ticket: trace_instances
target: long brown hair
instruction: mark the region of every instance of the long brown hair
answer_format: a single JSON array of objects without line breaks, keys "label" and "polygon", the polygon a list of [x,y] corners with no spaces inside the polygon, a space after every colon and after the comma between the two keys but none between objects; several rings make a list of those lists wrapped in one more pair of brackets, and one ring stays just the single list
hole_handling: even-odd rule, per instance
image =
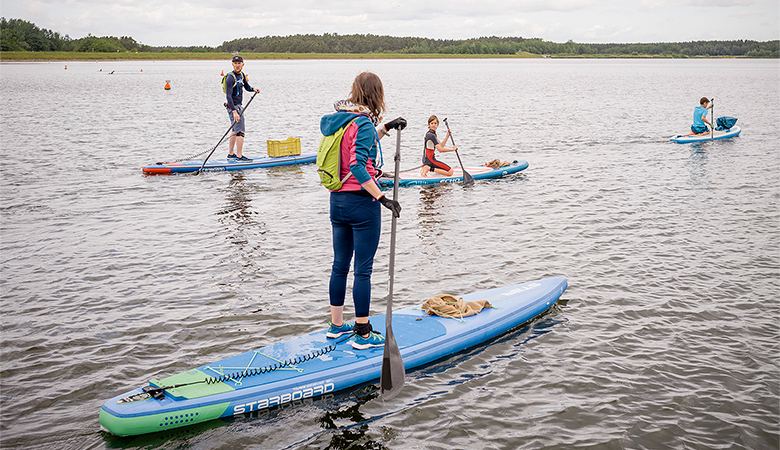
[{"label": "long brown hair", "polygon": [[369,72],[362,72],[354,80],[348,100],[354,103],[366,106],[371,112],[372,116],[379,117],[385,109],[384,94],[383,86],[381,80],[376,74]]}]

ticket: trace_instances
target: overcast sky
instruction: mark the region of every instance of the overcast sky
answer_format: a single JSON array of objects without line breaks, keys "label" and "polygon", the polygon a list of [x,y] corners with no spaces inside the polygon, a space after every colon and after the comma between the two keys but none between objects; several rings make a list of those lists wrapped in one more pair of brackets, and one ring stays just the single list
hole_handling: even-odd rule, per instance
[{"label": "overcast sky", "polygon": [[87,36],[130,36],[140,43],[153,46],[217,46],[234,39],[258,36],[335,33],[425,37],[439,39],[461,39],[485,36],[513,36],[558,42],[603,43],[665,42],[745,39],[762,41],[780,39],[780,2],[776,0],[418,0],[411,1],[387,0],[360,1],[348,0],[292,0],[286,1],[246,0],[1,0],[0,14],[7,19],[22,19],[75,39]]}]

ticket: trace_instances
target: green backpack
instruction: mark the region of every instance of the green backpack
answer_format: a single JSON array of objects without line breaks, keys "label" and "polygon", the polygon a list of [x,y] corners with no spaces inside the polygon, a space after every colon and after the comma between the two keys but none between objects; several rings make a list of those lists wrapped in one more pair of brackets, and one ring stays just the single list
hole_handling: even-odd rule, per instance
[{"label": "green backpack", "polygon": [[316,161],[317,169],[322,185],[330,190],[339,190],[347,179],[352,175],[350,171],[343,179],[339,179],[341,152],[340,146],[346,129],[358,119],[354,119],[346,125],[340,128],[333,134],[322,137],[318,149]]},{"label": "green backpack", "polygon": [[[223,93],[227,93],[226,82],[226,80],[227,76],[233,74],[233,72],[228,72],[228,74],[225,74],[222,79],[222,83]],[[242,71],[240,75],[240,80],[236,80],[234,87],[239,89],[238,84],[239,81],[243,82],[244,78],[244,75]],[[234,78],[235,80],[235,76],[234,74]]]}]

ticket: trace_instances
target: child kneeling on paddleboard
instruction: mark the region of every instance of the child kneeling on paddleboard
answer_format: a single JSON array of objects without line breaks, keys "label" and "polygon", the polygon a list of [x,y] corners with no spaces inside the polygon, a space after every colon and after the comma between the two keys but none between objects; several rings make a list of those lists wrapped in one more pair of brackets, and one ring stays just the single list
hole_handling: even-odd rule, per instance
[{"label": "child kneeling on paddleboard", "polygon": [[[329,286],[331,321],[326,337],[334,338],[354,332],[353,348],[360,350],[384,346],[385,338],[372,330],[369,318],[373,261],[379,243],[381,224],[381,205],[391,210],[395,217],[399,217],[401,209],[399,202],[384,197],[376,181],[382,163],[381,148],[378,141],[391,129],[403,129],[406,125],[406,120],[400,117],[378,127],[380,115],[385,108],[383,86],[378,76],[369,72],[363,72],[354,79],[349,99],[334,103],[336,113],[322,117],[320,126],[324,136],[334,135],[341,127],[346,127],[340,144],[341,156],[338,179],[343,180],[342,186],[337,190],[330,190],[330,216],[332,227],[334,256]],[[353,298],[356,320],[354,325],[345,322],[343,316],[347,278],[353,256],[354,262]]]},{"label": "child kneeling on paddleboard", "polygon": [[457,146],[453,144],[453,148],[445,148],[445,145],[451,134],[449,128],[442,142],[439,142],[436,133],[439,123],[438,119],[434,114],[428,118],[428,125],[429,129],[425,136],[424,152],[422,160],[421,176],[427,176],[430,171],[445,176],[451,176],[455,173],[451,167],[435,158],[435,150],[442,152],[451,152],[457,150]]},{"label": "child kneeling on paddleboard", "polygon": [[711,102],[705,97],[700,98],[700,106],[695,107],[693,115],[693,124],[691,128],[692,133],[697,135],[709,133],[710,131],[706,125],[713,127],[711,123],[707,121],[706,117],[708,113],[708,104]]}]

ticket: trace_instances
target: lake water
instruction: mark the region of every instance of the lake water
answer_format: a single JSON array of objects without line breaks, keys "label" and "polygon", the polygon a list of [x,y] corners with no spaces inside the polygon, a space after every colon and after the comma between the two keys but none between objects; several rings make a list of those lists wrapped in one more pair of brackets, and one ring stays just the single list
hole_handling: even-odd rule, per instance
[{"label": "lake water", "polygon": [[[780,63],[776,60],[358,60],[350,61],[247,61],[244,72],[261,92],[247,111],[246,155],[263,156],[266,141],[300,137],[305,151],[313,151],[319,140],[319,118],[346,96],[355,74],[370,69],[384,80],[389,119],[402,115],[410,122],[402,137],[402,169],[418,166],[428,115],[447,117],[466,166],[497,158],[528,160],[530,167],[518,175],[465,189],[459,185],[402,188],[393,305],[408,308],[439,292],[464,293],[554,276],[567,277],[570,288],[550,313],[488,344],[409,373],[402,393],[387,403],[377,397],[378,382],[311,402],[150,436],[119,438],[100,430],[97,411],[105,400],[159,378],[327,326],[327,287],[331,257],[328,197],[312,165],[190,176],[143,176],[141,166],[209,151],[228,128],[219,81],[230,62],[69,62],[0,64],[1,176],[2,347],[0,353],[0,445],[4,448],[102,449],[106,448],[399,449],[726,449],[777,449],[780,444],[780,132]],[[688,131],[693,110],[701,96],[715,97],[715,115],[736,116],[743,131],[739,138],[691,145],[670,144],[668,137]],[[374,268],[372,313],[384,312],[388,280],[390,214],[383,214],[383,235]],[[387,162],[394,146],[394,137],[385,141]]]}]

